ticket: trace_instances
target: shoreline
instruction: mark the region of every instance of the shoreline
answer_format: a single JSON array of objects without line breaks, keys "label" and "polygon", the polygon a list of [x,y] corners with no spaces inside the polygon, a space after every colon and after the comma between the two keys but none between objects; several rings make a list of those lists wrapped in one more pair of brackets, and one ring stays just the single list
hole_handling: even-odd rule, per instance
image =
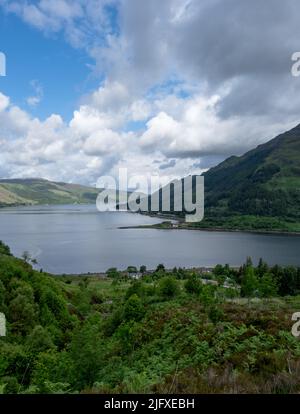
[{"label": "shoreline", "polygon": [[117,229],[145,229],[168,230],[189,230],[211,232],[223,232],[238,233],[242,233],[266,235],[272,235],[295,236],[300,237],[300,232],[291,231],[271,230],[253,230],[249,229],[245,230],[241,229],[226,228],[210,227],[204,228],[206,227],[200,228],[193,227],[187,226],[185,227],[178,225],[178,227],[171,226],[169,227],[163,227],[159,224],[155,224],[151,225],[127,226],[122,226]]},{"label": "shoreline", "polygon": [[222,232],[234,232],[241,233],[256,234],[294,236],[300,236],[300,231],[293,231],[275,230],[261,229],[263,230],[255,229],[225,228],[217,227],[194,227],[186,225],[184,219],[177,216],[171,214],[167,215],[160,213],[149,213],[139,212],[139,214],[154,218],[165,219],[165,223],[170,223],[170,226],[162,227],[162,223],[159,223],[151,225],[125,226],[119,227],[119,229],[137,229],[142,228],[164,230],[194,230],[199,231]]},{"label": "shoreline", "polygon": [[[57,274],[45,272],[50,276],[66,278],[88,277],[93,278],[107,280],[111,280],[111,279],[106,272],[97,272],[79,273],[77,274],[73,273],[63,274],[59,273]],[[195,271],[203,274],[207,274],[207,275],[211,274],[213,270],[216,265],[212,265],[210,266],[201,266],[183,267],[181,268],[187,271]],[[132,277],[132,275],[136,275],[143,276],[150,275],[156,272],[155,268],[151,269],[147,269],[145,273],[142,274],[138,269],[136,273],[135,272],[131,274],[126,270],[116,270],[122,275],[128,275]],[[235,270],[239,269],[241,265],[231,265],[230,268]],[[166,268],[165,271],[166,273],[174,271],[170,268]]]},{"label": "shoreline", "polygon": [[[185,222],[182,218],[169,214],[156,213],[134,212],[128,211],[126,211],[130,213],[144,215],[148,217],[155,218],[162,220],[165,220],[166,223],[170,223],[170,226],[162,227],[162,223],[153,224],[153,225],[148,224],[135,226],[121,226],[117,229],[146,229],[169,230],[188,230],[216,232],[235,232],[240,233],[273,235],[296,236],[300,236],[300,231],[269,230],[265,229],[260,230],[256,229],[223,228],[217,227],[198,227],[184,226]],[[9,205],[5,206],[0,204],[0,210],[4,209],[6,210],[21,207],[46,206],[65,206],[63,205],[72,206],[76,205],[78,206],[89,205],[93,205],[93,203],[89,203],[57,204],[48,204],[38,203],[36,204],[27,204]]]}]

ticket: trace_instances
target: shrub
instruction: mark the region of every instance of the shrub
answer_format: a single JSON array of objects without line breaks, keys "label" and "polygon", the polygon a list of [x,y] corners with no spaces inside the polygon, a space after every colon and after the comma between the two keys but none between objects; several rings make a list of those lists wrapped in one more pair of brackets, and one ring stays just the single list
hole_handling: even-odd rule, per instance
[{"label": "shrub", "polygon": [[210,319],[213,323],[217,323],[217,322],[221,321],[224,315],[224,312],[218,307],[214,305],[209,309],[209,311],[208,315]]},{"label": "shrub", "polygon": [[159,283],[159,292],[163,297],[168,298],[174,297],[178,292],[179,290],[178,282],[172,277],[165,277],[161,279]]},{"label": "shrub", "polygon": [[134,320],[136,321],[141,320],[144,314],[144,308],[141,299],[136,295],[138,294],[134,294],[125,302],[124,309],[124,319],[129,321],[130,320]]},{"label": "shrub", "polygon": [[128,266],[127,271],[129,273],[137,273],[138,270],[137,269],[135,266]]},{"label": "shrub", "polygon": [[120,274],[116,268],[111,268],[107,270],[106,273],[107,277],[117,279],[115,278],[119,278]]},{"label": "shrub", "polygon": [[263,275],[263,276],[260,280],[260,284],[259,288],[262,296],[265,297],[273,297],[277,295],[278,291],[278,287],[276,281],[273,279],[272,274],[268,273],[267,273]]},{"label": "shrub", "polygon": [[259,292],[259,282],[257,277],[252,266],[246,267],[246,271],[242,279],[241,288],[241,292],[242,296],[249,297],[257,296]]},{"label": "shrub", "polygon": [[2,254],[6,255],[11,256],[10,248],[5,244],[1,241],[0,242],[0,254]]},{"label": "shrub", "polygon": [[165,266],[163,264],[159,264],[156,269],[156,272],[160,272],[160,271],[164,272],[165,270]]},{"label": "shrub", "polygon": [[216,287],[212,285],[204,285],[200,293],[200,301],[204,306],[208,306],[213,304],[216,301],[215,296]]},{"label": "shrub", "polygon": [[202,288],[202,283],[200,279],[198,278],[196,274],[192,274],[187,280],[184,285],[185,288],[188,293],[193,294],[199,294]]}]

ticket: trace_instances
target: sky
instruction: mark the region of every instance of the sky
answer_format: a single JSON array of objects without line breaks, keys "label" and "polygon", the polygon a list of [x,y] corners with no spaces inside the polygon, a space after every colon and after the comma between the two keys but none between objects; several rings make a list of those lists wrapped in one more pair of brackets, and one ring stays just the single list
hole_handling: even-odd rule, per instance
[{"label": "sky", "polygon": [[118,176],[119,168],[128,168],[129,175],[158,174],[167,180],[193,174],[199,174],[231,155],[239,155],[300,123],[300,78],[291,75],[292,54],[300,50],[299,0],[293,0],[187,0],[50,0],[0,0],[0,51],[6,55],[6,77],[0,77],[0,178],[41,177],[46,179],[94,185],[102,175]]}]

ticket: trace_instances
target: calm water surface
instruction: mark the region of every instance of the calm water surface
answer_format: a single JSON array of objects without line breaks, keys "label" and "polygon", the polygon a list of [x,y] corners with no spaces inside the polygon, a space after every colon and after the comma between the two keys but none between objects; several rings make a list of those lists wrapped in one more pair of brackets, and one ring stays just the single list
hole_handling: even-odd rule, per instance
[{"label": "calm water surface", "polygon": [[161,220],[127,212],[99,213],[94,205],[74,206],[41,206],[0,209],[0,239],[9,245],[15,255],[20,256],[25,249],[38,260],[38,266],[51,273],[77,273],[105,271],[110,267],[125,268],[129,265],[139,266],[144,264],[149,268],[155,268],[158,263],[163,263],[168,267],[180,266],[184,267],[201,266],[211,266],[218,263],[234,265],[241,265],[249,255],[256,261],[261,257],[270,264],[293,265],[300,265],[300,236],[260,235],[244,233],[214,232],[182,230],[132,229],[119,229],[120,226],[126,226],[157,223]]}]

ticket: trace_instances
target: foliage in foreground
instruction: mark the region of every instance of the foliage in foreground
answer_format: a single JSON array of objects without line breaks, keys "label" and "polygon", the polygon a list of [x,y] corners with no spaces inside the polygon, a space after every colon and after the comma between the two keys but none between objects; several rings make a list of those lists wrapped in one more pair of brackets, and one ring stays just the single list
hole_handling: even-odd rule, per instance
[{"label": "foliage in foreground", "polygon": [[140,280],[133,280],[125,273],[110,271],[108,278],[84,277],[55,277],[35,271],[26,261],[14,258],[4,245],[0,243],[0,309],[7,317],[7,336],[0,339],[0,389],[5,393],[69,393],[84,392],[103,393],[162,392],[166,393],[255,392],[285,393],[300,392],[300,342],[291,335],[291,314],[300,309],[300,271],[295,268],[270,268],[261,261],[255,269],[250,260],[239,270],[233,270],[226,266],[217,266],[211,276],[203,275],[191,270],[175,269],[170,273],[161,264],[155,273],[145,273]]}]

